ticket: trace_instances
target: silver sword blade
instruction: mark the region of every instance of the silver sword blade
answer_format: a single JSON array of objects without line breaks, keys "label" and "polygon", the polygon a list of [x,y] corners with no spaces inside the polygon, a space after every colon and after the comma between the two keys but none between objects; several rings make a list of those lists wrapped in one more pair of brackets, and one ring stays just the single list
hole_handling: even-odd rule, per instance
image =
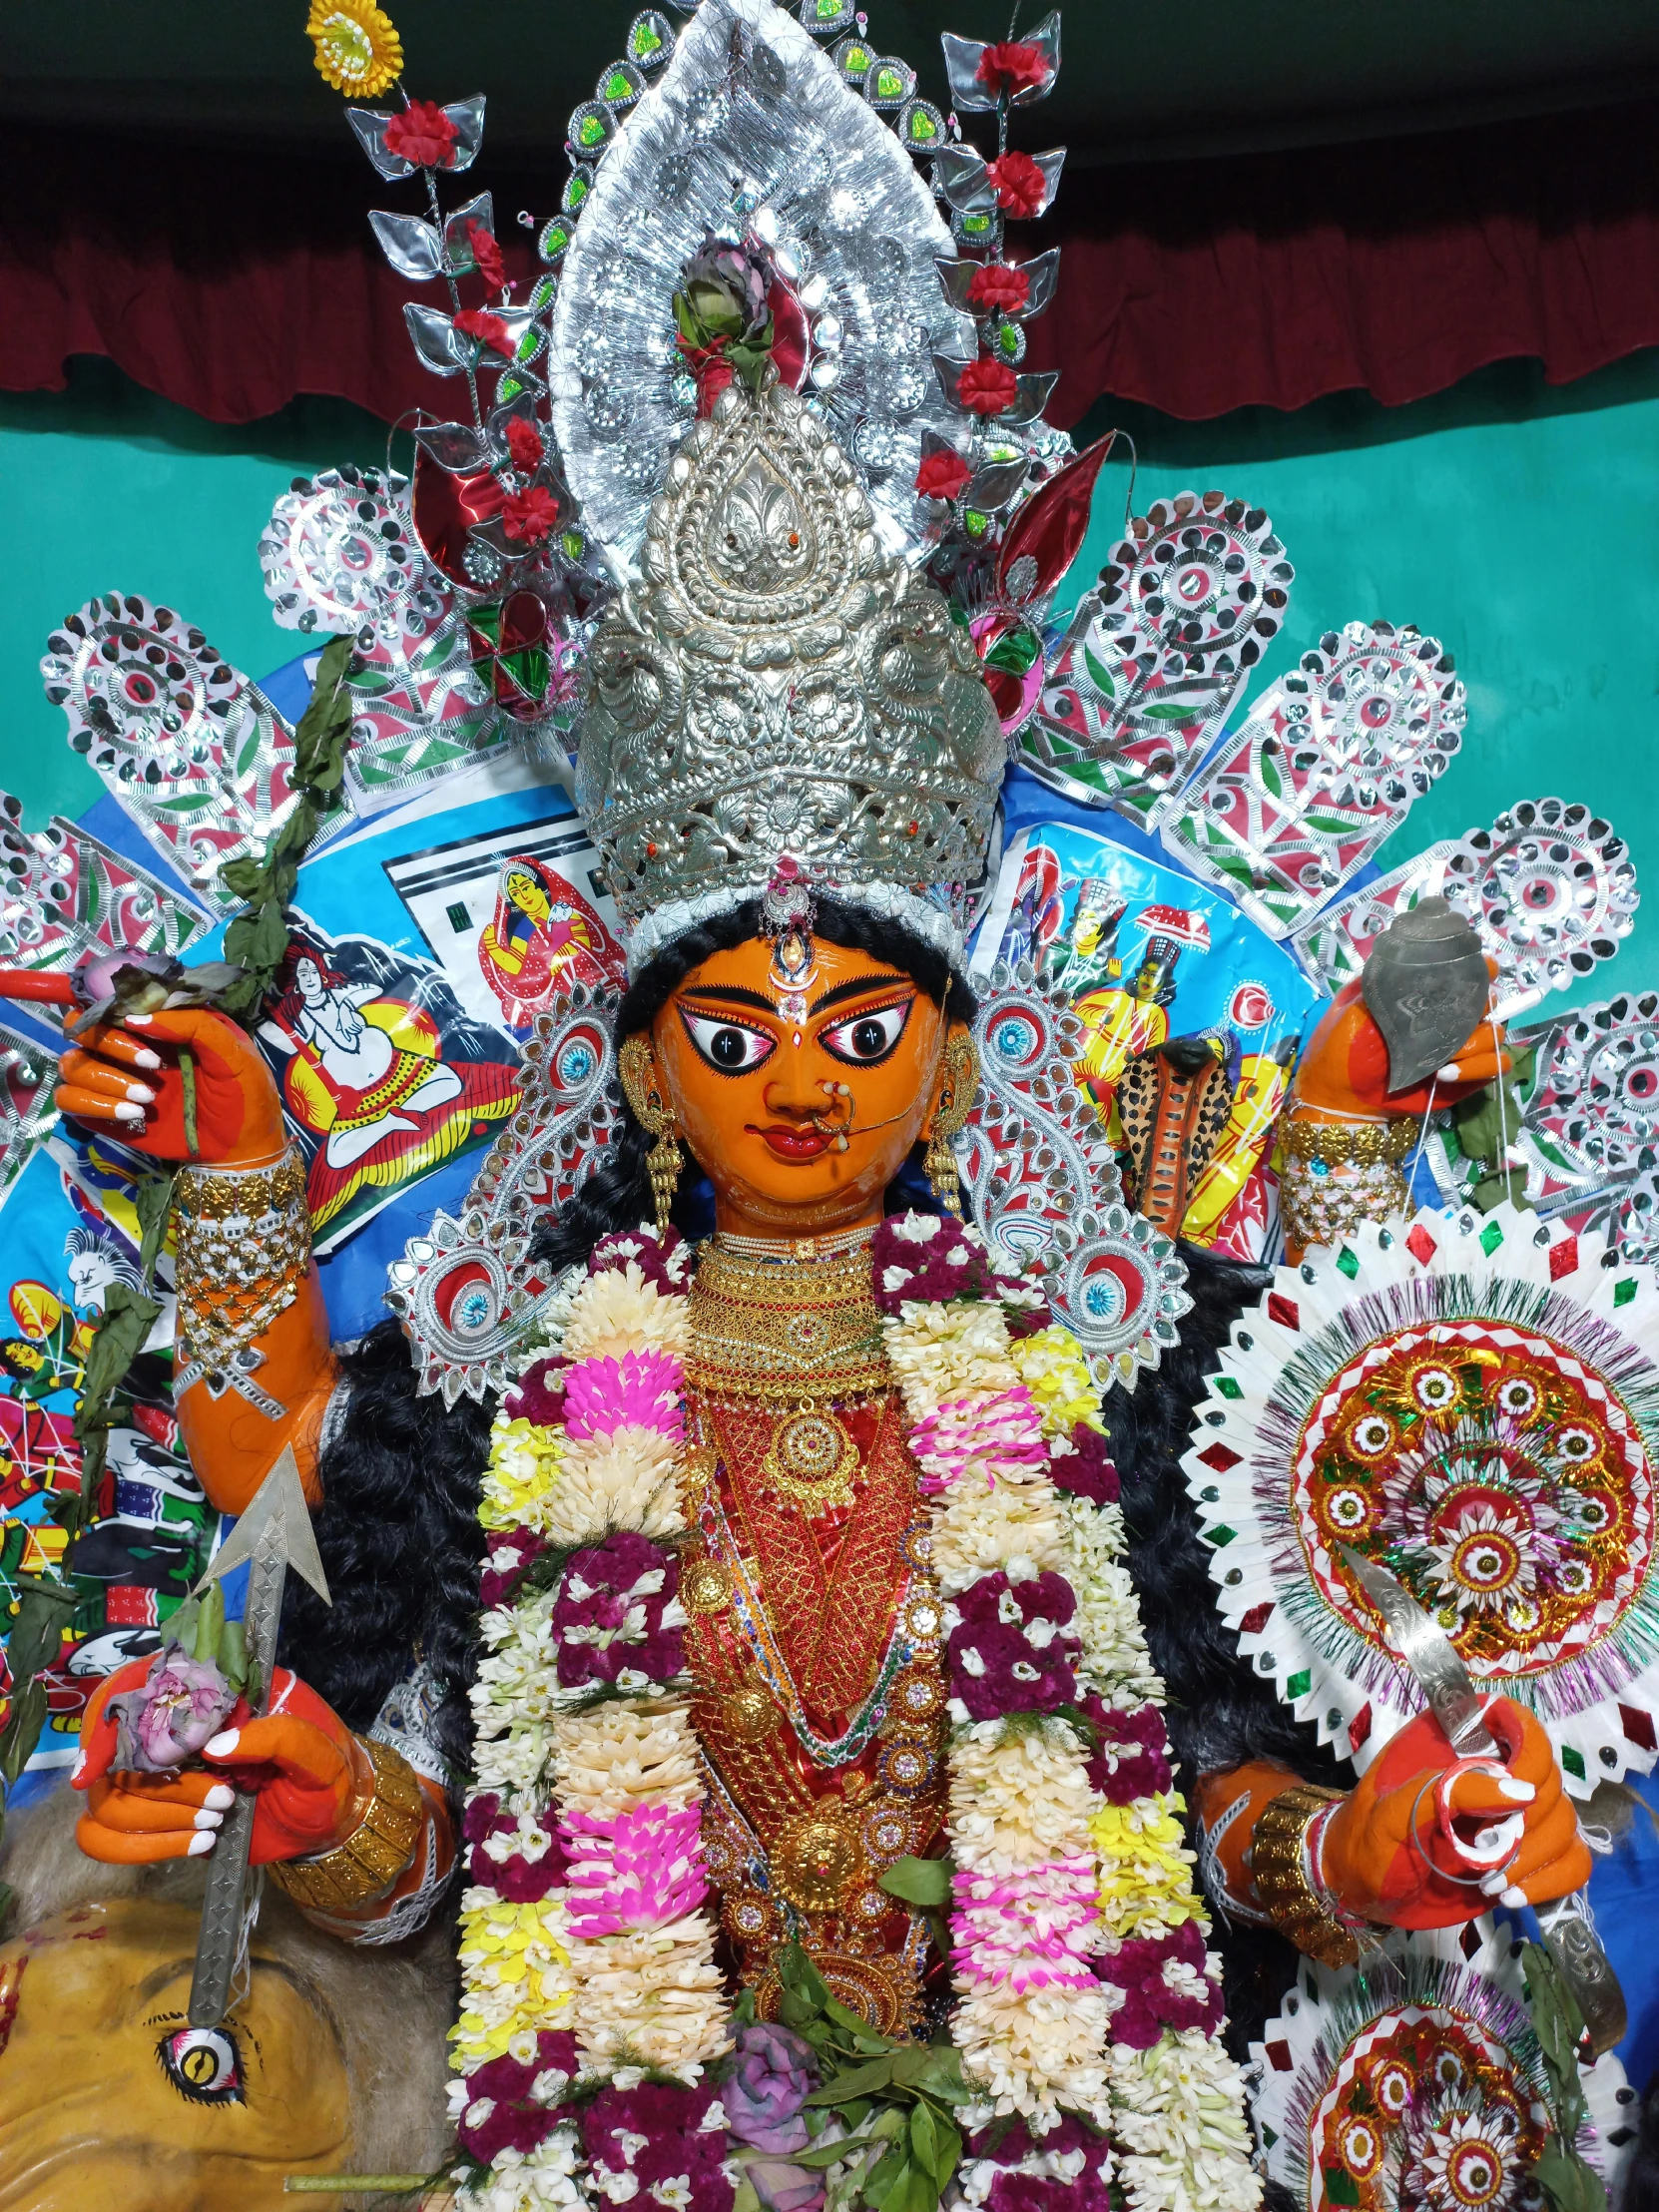
[{"label": "silver sword blade", "polygon": [[[1461,1657],[1435,1621],[1388,1569],[1342,1545],[1344,1557],[1390,1632],[1392,1645],[1411,1670],[1451,1747],[1462,1757],[1501,1758],[1501,1752],[1481,1716],[1481,1699]],[[1623,1992],[1596,1935],[1586,1899],[1581,1892],[1534,1908],[1546,1946],[1576,2000],[1595,2056],[1613,2047],[1625,2035],[1629,2020]]]}]

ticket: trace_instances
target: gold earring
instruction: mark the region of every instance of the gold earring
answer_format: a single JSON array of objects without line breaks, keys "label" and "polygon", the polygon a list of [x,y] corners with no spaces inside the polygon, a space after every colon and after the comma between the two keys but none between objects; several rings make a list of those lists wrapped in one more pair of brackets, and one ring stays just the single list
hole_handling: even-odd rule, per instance
[{"label": "gold earring", "polygon": [[965,1126],[978,1089],[979,1067],[977,1052],[970,1036],[962,1031],[948,1040],[944,1056],[945,1076],[929,1132],[923,1168],[938,1200],[949,1214],[961,1218],[960,1186],[951,1139]]},{"label": "gold earring", "polygon": [[618,1055],[619,1074],[629,1105],[646,1131],[657,1139],[647,1161],[659,1234],[667,1234],[672,1204],[683,1163],[673,1108],[663,1098],[651,1043],[646,1036],[637,1034],[624,1040]]}]

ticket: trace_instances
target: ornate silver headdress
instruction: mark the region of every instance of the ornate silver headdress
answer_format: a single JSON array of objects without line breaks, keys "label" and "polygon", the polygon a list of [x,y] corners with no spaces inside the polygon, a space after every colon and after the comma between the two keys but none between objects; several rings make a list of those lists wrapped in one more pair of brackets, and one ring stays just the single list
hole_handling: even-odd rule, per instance
[{"label": "ornate silver headdress", "polygon": [[972,648],[938,593],[882,548],[855,472],[808,404],[776,382],[755,397],[734,384],[686,438],[647,520],[643,585],[625,589],[599,629],[589,655],[590,693],[581,728],[576,794],[630,932],[630,960],[636,969],[678,933],[763,891],[780,860],[793,857],[821,887],[895,915],[947,953],[956,953],[966,891],[981,879],[1007,748]]}]

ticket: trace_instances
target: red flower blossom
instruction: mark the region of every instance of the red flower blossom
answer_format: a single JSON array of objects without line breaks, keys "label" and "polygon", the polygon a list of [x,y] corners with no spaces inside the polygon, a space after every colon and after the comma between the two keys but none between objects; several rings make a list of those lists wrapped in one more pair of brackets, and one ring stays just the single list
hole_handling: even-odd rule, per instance
[{"label": "red flower blossom", "polygon": [[557,499],[543,486],[532,486],[506,496],[500,511],[504,533],[509,538],[529,546],[541,544],[559,524]]},{"label": "red flower blossom", "polygon": [[971,472],[962,457],[951,448],[926,454],[921,460],[915,483],[916,491],[923,496],[947,500],[953,500],[968,482]]},{"label": "red flower blossom", "polygon": [[465,309],[457,313],[453,319],[455,328],[463,334],[500,353],[511,356],[512,342],[506,324],[500,316],[486,309]]},{"label": "red flower blossom", "polygon": [[1012,150],[987,165],[986,175],[1003,210],[1019,219],[1033,218],[1043,206],[1047,189],[1044,173],[1029,155]]},{"label": "red flower blossom", "polygon": [[969,303],[982,309],[1006,312],[1024,307],[1030,292],[1029,277],[1024,270],[1003,263],[987,262],[978,268],[968,287],[967,298]]},{"label": "red flower blossom", "polygon": [[476,267],[492,294],[500,291],[506,282],[503,257],[497,240],[492,232],[473,219],[468,219],[465,229]]},{"label": "red flower blossom", "polygon": [[522,416],[513,416],[506,424],[505,437],[509,455],[515,468],[525,472],[532,472],[544,457],[544,441],[534,425]]},{"label": "red flower blossom", "polygon": [[1050,77],[1050,67],[1040,47],[1030,42],[998,42],[986,46],[976,70],[976,81],[1001,98],[1011,97],[1022,91],[1042,87]]},{"label": "red flower blossom", "polygon": [[389,153],[422,168],[450,167],[458,134],[456,125],[436,102],[412,101],[406,109],[393,115],[385,126],[384,143]]},{"label": "red flower blossom", "polygon": [[957,401],[969,411],[986,416],[999,414],[1014,401],[1017,390],[1017,381],[1013,371],[1003,363],[989,357],[983,357],[965,366],[957,383]]}]

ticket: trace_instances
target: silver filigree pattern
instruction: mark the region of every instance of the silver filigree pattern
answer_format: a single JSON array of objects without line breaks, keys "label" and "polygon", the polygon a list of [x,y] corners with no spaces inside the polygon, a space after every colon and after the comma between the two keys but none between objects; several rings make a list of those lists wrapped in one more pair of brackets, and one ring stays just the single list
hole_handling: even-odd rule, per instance
[{"label": "silver filigree pattern", "polygon": [[589,654],[590,690],[577,763],[577,803],[606,861],[610,889],[631,930],[630,961],[642,965],[673,924],[670,902],[711,910],[756,892],[786,853],[849,895],[883,885],[923,924],[943,917],[923,894],[937,885],[953,910],[982,873],[1006,747],[973,653],[939,595],[880,547],[853,470],[812,410],[776,383],[756,400],[733,385],[670,463],[668,488],[652,506],[639,589],[625,593],[600,627]]},{"label": "silver filigree pattern", "polygon": [[1249,915],[1276,938],[1291,931],[1369,860],[1457,752],[1466,715],[1464,689],[1440,643],[1406,625],[1353,623],[1325,635],[1295,670],[1260,694],[1241,727],[1192,782],[1160,830],[1165,842],[1202,876],[1223,885]]},{"label": "silver filigree pattern", "polygon": [[51,1099],[56,1073],[54,1056],[0,1023],[0,1203],[5,1198],[28,1163],[56,1124],[57,1116]]},{"label": "silver filigree pattern", "polygon": [[956,1148],[963,1181],[971,1193],[974,1219],[994,1251],[1021,1265],[1040,1256],[1049,1266],[1049,1293],[1058,1318],[1078,1336],[1098,1382],[1133,1387],[1141,1368],[1154,1368],[1178,1339],[1178,1320],[1191,1309],[1183,1263],[1172,1240],[1125,1206],[1114,1153],[1073,1072],[1086,1044],[1080,1022],[1065,1001],[1049,993],[1030,964],[998,961],[983,992],[975,1028],[982,1087]]},{"label": "silver filigree pattern", "polygon": [[1042,781],[1085,804],[1112,807],[1144,827],[1166,813],[1219,731],[1251,668],[1282,624],[1295,571],[1265,512],[1225,493],[1184,491],[1133,520],[1103,569],[1099,586],[1083,596],[1044,686],[1040,710],[1022,737],[1022,759]]},{"label": "silver filigree pattern", "polygon": [[1467,832],[1443,858],[1438,888],[1475,926],[1485,948],[1522,989],[1544,990],[1571,986],[1613,956],[1633,926],[1639,895],[1626,841],[1584,805],[1548,798],[1517,803],[1499,815],[1489,829]]},{"label": "silver filigree pattern", "polygon": [[684,267],[710,234],[743,223],[768,247],[781,276],[796,292],[809,329],[804,386],[857,465],[878,533],[891,552],[912,547],[917,536],[914,482],[923,430],[957,441],[962,424],[934,377],[934,354],[965,362],[975,355],[972,322],[944,296],[934,262],[952,253],[950,234],[899,142],[802,27],[767,0],[707,0],[681,31],[673,57],[619,124],[610,116],[595,177],[565,251],[551,336],[553,427],[586,528],[625,574],[643,542],[648,504],[693,416],[696,393],[676,346],[671,298]]},{"label": "silver filigree pattern", "polygon": [[563,1206],[586,1179],[621,1126],[621,1092],[616,1078],[615,1027],[618,993],[576,983],[539,1017],[524,1053],[521,1102],[475,1177],[459,1220],[437,1210],[428,1232],[409,1241],[402,1259],[391,1264],[385,1300],[409,1338],[420,1393],[441,1392],[446,1403],[505,1387],[519,1352],[534,1341],[539,1315],[559,1284],[555,1274],[530,1258],[537,1220]]},{"label": "silver filigree pattern", "polygon": [[[152,875],[72,822],[57,816],[38,833],[23,830],[21,802],[0,792],[0,963],[41,972],[64,972],[88,955],[122,949],[167,957],[176,956],[209,925],[204,915],[185,904]],[[34,1008],[37,1018],[56,1023],[64,1010],[40,1002]]]},{"label": "silver filigree pattern", "polygon": [[[265,696],[182,617],[137,595],[109,594],[91,601],[53,634],[41,666],[47,698],[67,713],[71,749],[84,754],[118,802],[184,880],[216,913],[229,914],[242,902],[219,881],[223,864],[262,850],[296,802],[287,780],[293,757],[293,734]],[[324,823],[319,839],[336,831],[350,819],[338,811]]]}]

